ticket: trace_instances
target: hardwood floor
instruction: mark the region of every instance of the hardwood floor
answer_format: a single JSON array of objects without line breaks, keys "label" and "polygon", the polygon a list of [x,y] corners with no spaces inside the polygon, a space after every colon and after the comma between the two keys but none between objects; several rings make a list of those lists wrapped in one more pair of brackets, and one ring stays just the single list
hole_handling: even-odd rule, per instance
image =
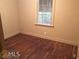
[{"label": "hardwood floor", "polygon": [[7,39],[5,42],[7,49],[14,49],[20,52],[21,55],[20,58],[21,59],[76,59],[76,56],[75,58],[73,57],[73,53],[77,54],[76,53],[77,51],[77,47],[72,45],[62,43],[54,41],[44,39],[32,36],[21,34],[19,34],[17,35]]}]

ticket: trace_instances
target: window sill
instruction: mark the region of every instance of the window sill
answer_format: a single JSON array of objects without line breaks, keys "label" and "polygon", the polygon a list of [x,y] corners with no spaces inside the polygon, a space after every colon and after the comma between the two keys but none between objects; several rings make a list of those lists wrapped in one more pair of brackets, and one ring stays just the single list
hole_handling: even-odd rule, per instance
[{"label": "window sill", "polygon": [[50,27],[55,27],[53,25],[47,24],[42,24],[36,23],[35,25],[41,26]]}]

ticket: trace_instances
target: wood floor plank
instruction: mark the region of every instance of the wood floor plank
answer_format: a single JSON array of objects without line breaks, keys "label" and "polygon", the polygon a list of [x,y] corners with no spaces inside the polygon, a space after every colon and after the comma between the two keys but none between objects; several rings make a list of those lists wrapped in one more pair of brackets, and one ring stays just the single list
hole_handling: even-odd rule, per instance
[{"label": "wood floor plank", "polygon": [[73,55],[73,50],[74,48],[74,52],[77,56],[76,52],[77,54],[77,46],[67,44],[59,42],[49,40],[41,38],[28,35],[23,34],[20,34],[16,35],[7,39],[5,42],[7,49],[10,49],[8,50],[13,49],[19,51],[21,55],[20,59],[21,57],[21,59],[76,59],[76,57],[74,58]]}]

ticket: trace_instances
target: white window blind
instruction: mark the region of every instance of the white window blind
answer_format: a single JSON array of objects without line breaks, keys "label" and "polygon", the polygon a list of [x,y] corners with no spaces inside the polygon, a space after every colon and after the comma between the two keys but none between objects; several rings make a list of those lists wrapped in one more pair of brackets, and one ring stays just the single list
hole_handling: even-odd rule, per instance
[{"label": "white window blind", "polygon": [[52,0],[39,0],[38,3],[39,1],[38,6],[38,15],[37,24],[50,26],[52,25]]}]

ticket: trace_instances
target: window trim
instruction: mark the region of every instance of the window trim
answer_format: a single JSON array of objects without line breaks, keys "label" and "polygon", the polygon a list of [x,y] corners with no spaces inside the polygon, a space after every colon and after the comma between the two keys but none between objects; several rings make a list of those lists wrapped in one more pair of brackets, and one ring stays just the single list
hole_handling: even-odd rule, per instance
[{"label": "window trim", "polygon": [[55,11],[54,13],[55,5],[55,0],[52,1],[52,5],[51,18],[51,23],[49,24],[45,24],[41,23],[43,24],[38,23],[38,17],[39,5],[39,0],[37,0],[36,3],[36,18],[35,25],[43,26],[52,27],[54,26],[54,17]]}]

